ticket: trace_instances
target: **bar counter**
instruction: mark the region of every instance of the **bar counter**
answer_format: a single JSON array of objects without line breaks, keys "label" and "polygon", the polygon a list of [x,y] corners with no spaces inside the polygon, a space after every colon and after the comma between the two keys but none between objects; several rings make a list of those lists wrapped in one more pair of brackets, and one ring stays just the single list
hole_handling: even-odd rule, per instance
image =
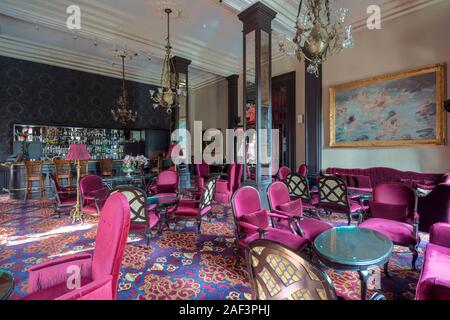
[{"label": "bar counter", "polygon": [[[25,193],[25,188],[26,170],[23,162],[5,162],[0,164],[1,171],[0,188],[3,192],[9,193],[11,199],[16,200],[23,200]],[[55,173],[54,163],[51,161],[43,161],[43,171],[47,195],[49,197],[53,195],[48,173]],[[100,174],[100,168],[99,161],[93,160],[88,162],[88,174]],[[121,168],[122,166],[122,160],[113,160],[113,164],[112,168],[118,176],[124,175]],[[72,185],[76,186],[76,166],[74,162],[72,165]],[[38,197],[38,192],[33,192],[30,197],[30,199]],[[33,191],[37,187],[38,183],[33,183]],[[67,185],[67,182],[62,184]]]}]

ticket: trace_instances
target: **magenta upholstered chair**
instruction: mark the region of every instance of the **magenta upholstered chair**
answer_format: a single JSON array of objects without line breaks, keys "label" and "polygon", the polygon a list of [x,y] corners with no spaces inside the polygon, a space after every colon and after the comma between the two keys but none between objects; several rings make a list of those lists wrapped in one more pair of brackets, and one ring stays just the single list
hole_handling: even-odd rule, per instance
[{"label": "magenta upholstered chair", "polygon": [[[301,199],[291,200],[287,186],[282,182],[277,181],[271,184],[268,188],[267,194],[268,196],[268,201],[272,212],[288,217],[293,217],[296,229],[297,230],[292,230],[297,234],[308,240],[311,244],[318,235],[332,227],[331,225],[323,221],[313,218],[303,217],[302,203]],[[281,220],[284,222],[285,228],[292,228],[293,224],[288,224],[286,220]]]},{"label": "magenta upholstered chair", "polygon": [[95,215],[99,215],[104,204],[109,195],[109,189],[103,185],[103,181],[101,177],[96,175],[87,175],[80,179],[81,206],[82,211],[84,214]]},{"label": "magenta upholstered chair", "polygon": [[191,217],[197,219],[197,230],[199,234],[201,231],[201,226],[202,218],[206,215],[211,212],[212,208],[212,203],[214,199],[215,190],[216,186],[216,179],[210,179],[206,184],[203,190],[200,200],[181,199],[178,204],[174,209],[169,211],[169,213],[171,216],[187,218]]},{"label": "magenta upholstered chair", "polygon": [[237,162],[235,172],[235,177],[233,191],[234,192],[238,189],[240,188],[242,180],[243,172],[244,165],[242,164],[238,164]]},{"label": "magenta upholstered chair", "polygon": [[[393,243],[397,245],[409,247],[413,254],[412,265],[413,270],[417,270],[415,265],[418,255],[417,248],[420,242],[420,238],[418,234],[418,218],[415,213],[416,195],[413,189],[401,183],[381,183],[374,188],[373,199],[369,204],[372,217],[360,224],[361,227],[377,231],[388,237]],[[385,270],[387,274],[387,265]]]},{"label": "magenta upholstered chair", "polygon": [[318,208],[324,210],[329,213],[330,212],[345,213],[348,218],[348,225],[351,225],[352,217],[354,215],[358,216],[358,222],[367,209],[368,208],[352,198],[348,194],[348,189],[345,181],[340,178],[333,176],[323,176],[319,178],[319,195]]},{"label": "magenta upholstered chair", "polygon": [[147,241],[147,247],[149,248],[150,245],[151,231],[158,223],[160,219],[159,213],[156,210],[157,205],[155,204],[150,205],[147,200],[147,196],[146,192],[142,189],[132,186],[120,186],[112,190],[112,194],[119,192],[124,195],[127,199],[129,203],[130,207],[130,230],[144,230]]},{"label": "magenta upholstered chair", "polygon": [[[24,300],[115,300],[117,291],[120,268],[130,226],[130,207],[125,196],[117,193],[108,198],[102,210],[98,225],[94,254],[77,254],[59,258],[33,266],[29,270],[28,289],[29,295],[25,296]],[[75,271],[77,266],[81,272],[81,288],[69,289],[67,284],[72,283],[69,277],[74,274],[69,268]]]},{"label": "magenta upholstered chair", "polygon": [[423,266],[416,290],[416,300],[450,300],[450,224],[444,223],[437,223],[431,227],[430,234],[430,241],[425,250]]},{"label": "magenta upholstered chair", "polygon": [[262,208],[259,193],[254,187],[246,186],[237,190],[232,197],[232,205],[236,226],[236,237],[237,247],[245,247],[254,240],[261,239],[271,240],[285,245],[295,251],[302,251],[307,245],[309,241],[291,232],[282,229],[274,228],[269,225],[269,219],[272,218],[283,220],[287,220],[293,224],[293,219],[285,216],[270,212]]},{"label": "magenta upholstered chair", "polygon": [[179,181],[179,175],[177,171],[170,170],[166,170],[159,173],[156,182],[149,187],[151,193],[156,194],[168,194],[175,195],[178,193]]},{"label": "magenta upholstered chair", "polygon": [[215,196],[215,201],[219,202],[220,203],[229,203],[233,194],[233,189],[235,185],[236,173],[236,163],[234,163],[230,165],[228,172],[228,180],[221,179],[217,179],[216,185]]},{"label": "magenta upholstered chair", "polygon": [[66,211],[74,206],[75,206],[76,202],[77,192],[75,187],[61,187],[58,182],[55,176],[50,172],[49,177],[51,183],[52,189],[55,195],[55,210],[59,217],[61,217],[61,211],[65,210]]},{"label": "magenta upholstered chair", "polygon": [[290,173],[287,177],[284,183],[286,184],[291,199],[293,200],[300,199],[302,202],[302,206],[303,210],[308,211],[312,213],[317,213],[318,197],[318,193],[312,194],[310,190],[308,179],[304,176],[294,173]]},{"label": "magenta upholstered chair", "polygon": [[297,173],[302,176],[305,177],[307,176],[307,168],[306,164],[301,164],[298,169]]},{"label": "magenta upholstered chair", "polygon": [[285,181],[287,177],[291,172],[290,168],[285,166],[284,166],[278,169],[277,177],[278,181]]}]

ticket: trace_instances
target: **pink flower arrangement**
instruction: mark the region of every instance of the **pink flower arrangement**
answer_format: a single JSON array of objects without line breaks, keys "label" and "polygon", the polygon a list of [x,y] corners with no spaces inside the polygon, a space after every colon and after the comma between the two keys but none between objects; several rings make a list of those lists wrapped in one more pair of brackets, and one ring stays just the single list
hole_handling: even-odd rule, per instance
[{"label": "pink flower arrangement", "polygon": [[142,166],[146,164],[148,161],[148,160],[145,156],[141,155],[139,155],[135,157],[128,155],[127,154],[123,160],[123,166],[122,164],[123,169],[125,172],[130,171],[135,171],[138,166]]}]

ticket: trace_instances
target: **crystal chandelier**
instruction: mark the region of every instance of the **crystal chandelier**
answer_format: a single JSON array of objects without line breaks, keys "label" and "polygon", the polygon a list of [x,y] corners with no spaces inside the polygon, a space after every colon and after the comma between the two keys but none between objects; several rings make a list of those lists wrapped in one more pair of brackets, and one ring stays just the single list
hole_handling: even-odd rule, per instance
[{"label": "crystal chandelier", "polygon": [[[315,74],[318,78],[319,70],[319,65],[323,64],[327,59],[329,55],[336,54],[347,48],[352,48],[354,45],[352,34],[352,25],[345,26],[344,24],[348,13],[348,9],[342,8],[337,9],[335,5],[335,0],[300,0],[296,24],[296,34],[293,40],[295,47],[295,54],[300,62],[303,58],[308,64],[307,71],[311,74]],[[286,48],[280,45],[280,51],[287,53]]]},{"label": "crystal chandelier", "polygon": [[161,76],[160,87],[157,92],[150,90],[151,98],[153,102],[153,106],[155,109],[159,106],[166,108],[168,114],[172,113],[172,108],[179,105],[180,97],[182,90],[176,78],[176,72],[175,67],[173,63],[171,52],[172,49],[170,41],[170,15],[174,10],[167,8],[163,10],[167,15],[167,43],[165,47],[166,52],[163,64],[162,72]]},{"label": "crystal chandelier", "polygon": [[124,127],[128,122],[135,122],[137,117],[137,112],[132,111],[129,105],[128,95],[127,91],[125,87],[125,60],[126,54],[119,54],[122,59],[122,92],[119,96],[116,103],[116,110],[111,109],[111,113],[113,117],[114,121],[121,123]]}]

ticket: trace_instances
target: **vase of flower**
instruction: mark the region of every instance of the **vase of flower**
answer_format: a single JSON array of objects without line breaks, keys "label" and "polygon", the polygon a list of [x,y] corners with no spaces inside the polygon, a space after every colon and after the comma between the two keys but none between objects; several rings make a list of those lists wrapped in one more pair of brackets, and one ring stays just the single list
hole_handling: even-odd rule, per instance
[{"label": "vase of flower", "polygon": [[135,157],[128,155],[124,158],[122,166],[122,171],[127,174],[125,176],[130,177],[133,172],[140,174],[142,173],[141,170],[148,161],[149,160],[145,157],[141,155]]}]

